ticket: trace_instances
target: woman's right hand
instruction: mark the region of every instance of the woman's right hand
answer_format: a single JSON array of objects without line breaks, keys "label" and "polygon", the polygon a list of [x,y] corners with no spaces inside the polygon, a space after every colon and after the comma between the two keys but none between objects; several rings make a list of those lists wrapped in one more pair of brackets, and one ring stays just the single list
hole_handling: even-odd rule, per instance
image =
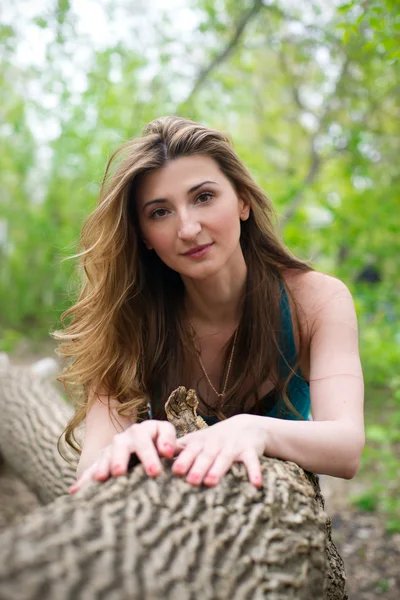
[{"label": "woman's right hand", "polygon": [[176,431],[174,427],[169,421],[149,419],[138,424],[133,424],[124,431],[115,435],[111,444],[102,450],[97,460],[81,474],[79,478],[69,489],[69,493],[75,493],[90,481],[105,481],[111,476],[116,477],[126,474],[130,457],[134,452],[149,476],[158,476],[162,470],[160,456],[173,459],[176,446]]}]

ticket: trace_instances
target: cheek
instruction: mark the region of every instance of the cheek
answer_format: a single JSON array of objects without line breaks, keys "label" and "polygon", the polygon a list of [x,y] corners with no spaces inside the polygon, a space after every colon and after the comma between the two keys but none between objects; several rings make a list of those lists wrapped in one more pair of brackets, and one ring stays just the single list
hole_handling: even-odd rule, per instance
[{"label": "cheek", "polygon": [[162,253],[166,251],[170,248],[173,243],[173,237],[171,234],[170,228],[164,224],[158,223],[154,226],[146,226],[142,228],[143,233],[143,237],[147,240],[148,244],[158,253]]},{"label": "cheek", "polygon": [[240,220],[238,214],[232,210],[230,211],[221,211],[221,214],[216,215],[211,227],[218,236],[221,242],[225,241],[229,245],[236,244],[240,236],[241,229],[240,228]]},{"label": "cheek", "polygon": [[150,238],[152,242],[153,248],[162,250],[163,248],[167,249],[171,244],[172,240],[172,236],[168,233],[168,228],[160,227],[159,229],[151,233]]}]

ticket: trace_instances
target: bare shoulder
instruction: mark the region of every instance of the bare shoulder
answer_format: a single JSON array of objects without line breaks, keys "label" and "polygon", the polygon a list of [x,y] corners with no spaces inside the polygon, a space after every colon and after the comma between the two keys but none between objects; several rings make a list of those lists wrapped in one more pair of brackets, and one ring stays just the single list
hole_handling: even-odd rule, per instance
[{"label": "bare shoulder", "polygon": [[300,310],[299,318],[301,322],[305,317],[309,325],[314,325],[322,318],[326,315],[326,311],[340,312],[347,309],[354,313],[354,304],[350,291],[344,282],[337,278],[318,271],[301,272],[296,270],[290,269],[282,273],[285,282],[297,306]]},{"label": "bare shoulder", "polygon": [[339,279],[330,275],[317,271],[302,272],[292,269],[288,269],[283,272],[283,277],[294,298],[301,303],[312,304],[338,297],[344,297],[351,298],[351,294],[345,283]]}]

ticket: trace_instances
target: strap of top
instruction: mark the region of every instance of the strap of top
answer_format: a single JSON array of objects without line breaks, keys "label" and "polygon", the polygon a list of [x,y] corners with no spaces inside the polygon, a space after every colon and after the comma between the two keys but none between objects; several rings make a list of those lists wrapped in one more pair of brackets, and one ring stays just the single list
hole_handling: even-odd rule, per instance
[{"label": "strap of top", "polygon": [[[292,377],[289,382],[287,389],[287,394],[291,403],[304,419],[308,419],[310,410],[310,397],[309,386],[301,372],[299,367],[293,372],[297,359],[297,354],[289,299],[283,282],[281,280],[280,285],[281,296],[280,299],[282,330],[279,336],[279,345],[281,352],[279,364],[280,375],[285,379],[292,373]],[[275,406],[269,412],[265,411],[264,414],[273,417],[294,420],[300,420],[286,405],[283,398],[279,398]]]}]

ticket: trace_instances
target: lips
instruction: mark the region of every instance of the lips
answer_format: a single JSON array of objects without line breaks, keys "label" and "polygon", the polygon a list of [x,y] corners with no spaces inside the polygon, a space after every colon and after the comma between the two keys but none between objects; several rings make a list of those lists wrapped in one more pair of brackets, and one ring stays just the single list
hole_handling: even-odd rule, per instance
[{"label": "lips", "polygon": [[194,254],[212,245],[212,243],[207,243],[209,244],[205,244],[197,246],[191,249],[184,253],[184,255],[189,255]]}]

